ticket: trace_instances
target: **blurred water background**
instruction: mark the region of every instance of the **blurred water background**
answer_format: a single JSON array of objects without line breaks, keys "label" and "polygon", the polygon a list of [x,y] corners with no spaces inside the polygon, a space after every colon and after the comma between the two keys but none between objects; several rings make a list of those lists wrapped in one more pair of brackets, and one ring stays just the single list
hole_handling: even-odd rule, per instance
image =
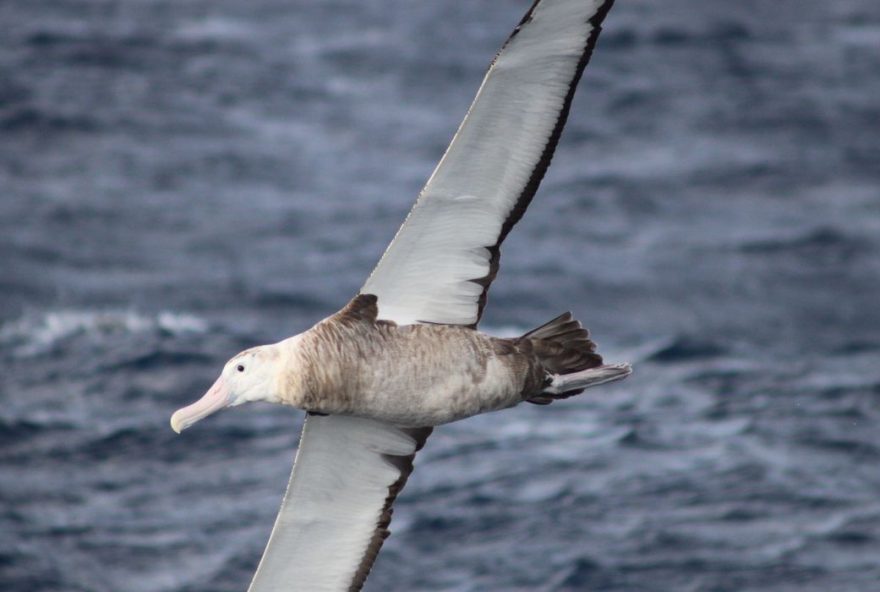
[{"label": "blurred water background", "polygon": [[[880,591],[880,6],[873,0],[747,2],[627,0],[612,9],[553,165],[529,213],[507,241],[483,327],[498,333],[520,333],[569,308],[590,327],[608,360],[632,360],[637,371],[629,380],[547,408],[524,407],[439,428],[420,456],[366,590],[483,591]],[[223,413],[176,437],[167,425],[170,412],[204,393],[227,358],[242,348],[292,335],[340,307],[355,293],[392,236],[460,121],[494,52],[527,7],[528,1],[30,0],[0,3],[0,509],[0,589],[7,591],[243,591],[257,563],[285,486],[302,416],[293,410],[257,405]]]}]

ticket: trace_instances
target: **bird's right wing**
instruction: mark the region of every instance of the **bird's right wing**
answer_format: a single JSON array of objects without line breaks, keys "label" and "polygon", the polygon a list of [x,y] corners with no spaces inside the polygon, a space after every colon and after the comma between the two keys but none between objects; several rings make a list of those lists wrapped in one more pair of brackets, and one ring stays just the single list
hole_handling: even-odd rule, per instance
[{"label": "bird's right wing", "polygon": [[332,592],[360,590],[387,535],[394,500],[411,473],[413,458],[431,432],[431,428],[406,429],[364,418],[310,415],[305,422],[290,481],[265,551],[249,588],[249,592]]}]

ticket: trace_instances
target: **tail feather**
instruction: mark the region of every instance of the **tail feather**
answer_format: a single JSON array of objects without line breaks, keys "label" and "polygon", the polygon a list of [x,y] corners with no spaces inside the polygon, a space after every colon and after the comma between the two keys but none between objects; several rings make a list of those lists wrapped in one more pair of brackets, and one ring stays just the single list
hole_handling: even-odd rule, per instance
[{"label": "tail feather", "polygon": [[574,319],[569,311],[520,337],[517,342],[529,345],[548,375],[545,389],[527,399],[531,403],[544,405],[556,400],[573,396],[590,387],[622,379],[631,374],[631,367],[627,364],[603,365],[603,359],[596,351],[596,345],[590,338],[589,331],[578,321]]},{"label": "tail feather", "polygon": [[595,353],[596,345],[589,337],[589,331],[578,321],[573,318],[571,312],[566,312],[545,324],[527,333],[519,338],[519,342],[529,341],[535,354],[547,371],[553,374],[564,374],[591,368],[602,365],[602,359],[599,354]]},{"label": "tail feather", "polygon": [[579,393],[588,388],[623,379],[632,373],[631,365],[625,364],[602,365],[598,367],[563,375],[554,376],[549,386],[544,389],[541,395],[547,395],[554,399],[565,398]]},{"label": "tail feather", "polygon": [[580,322],[574,319],[571,312],[565,312],[552,320],[530,331],[522,336],[521,339],[556,339],[569,336],[587,339],[589,338],[589,331],[582,326]]}]

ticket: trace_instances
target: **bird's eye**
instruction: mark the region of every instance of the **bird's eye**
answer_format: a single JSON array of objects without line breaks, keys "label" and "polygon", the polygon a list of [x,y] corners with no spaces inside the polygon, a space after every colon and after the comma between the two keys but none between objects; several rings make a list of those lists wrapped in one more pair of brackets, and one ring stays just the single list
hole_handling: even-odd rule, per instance
[{"label": "bird's eye", "polygon": [[237,371],[240,372],[244,372],[245,368],[243,365],[239,364],[236,368]]}]

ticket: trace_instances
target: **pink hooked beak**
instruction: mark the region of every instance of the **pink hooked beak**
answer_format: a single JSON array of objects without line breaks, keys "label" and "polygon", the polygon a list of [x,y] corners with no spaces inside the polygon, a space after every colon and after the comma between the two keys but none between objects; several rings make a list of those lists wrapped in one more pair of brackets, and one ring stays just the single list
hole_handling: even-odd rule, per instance
[{"label": "pink hooked beak", "polygon": [[222,375],[216,381],[202,398],[190,405],[178,410],[172,415],[170,423],[173,430],[178,433],[207,416],[227,406],[230,402],[230,393]]}]

